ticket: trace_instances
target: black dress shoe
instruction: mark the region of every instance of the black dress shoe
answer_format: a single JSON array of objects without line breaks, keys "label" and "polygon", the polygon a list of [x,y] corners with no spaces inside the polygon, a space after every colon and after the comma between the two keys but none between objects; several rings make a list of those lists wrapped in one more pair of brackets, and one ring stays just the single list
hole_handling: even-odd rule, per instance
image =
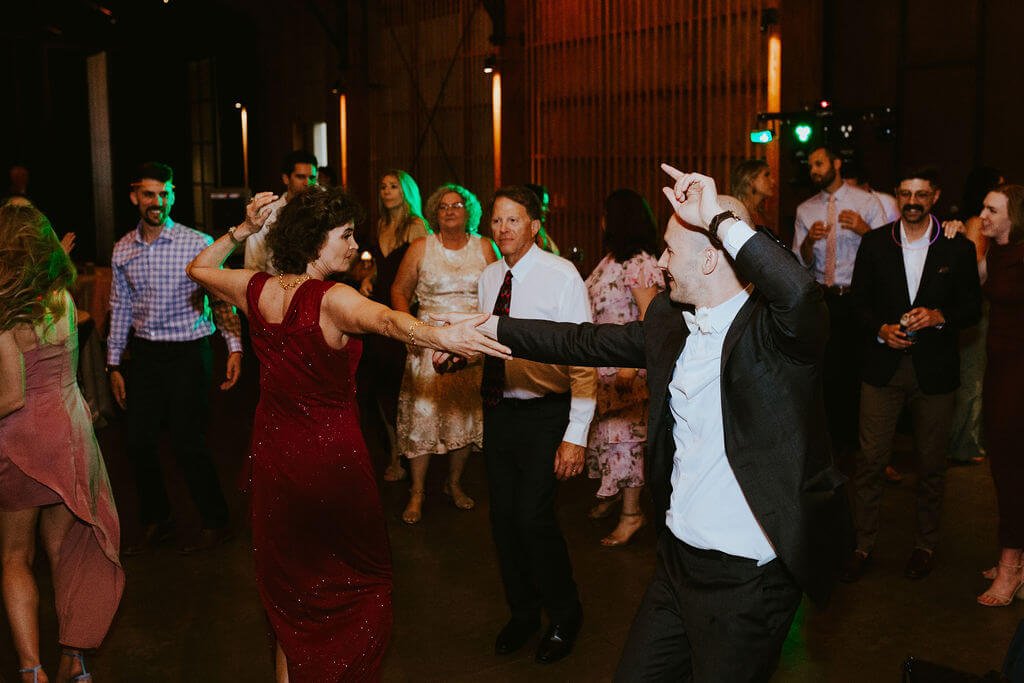
[{"label": "black dress shoe", "polygon": [[919,579],[923,578],[929,574],[933,567],[934,553],[928,550],[920,548],[915,548],[912,553],[906,566],[904,574],[908,579]]},{"label": "black dress shoe", "polygon": [[840,576],[840,580],[847,583],[855,582],[861,578],[867,570],[871,562],[871,554],[858,550],[853,551],[844,564]]},{"label": "black dress shoe", "polygon": [[171,520],[167,520],[157,523],[150,523],[145,526],[140,539],[135,543],[122,549],[122,555],[127,556],[133,556],[141,554],[155,547],[171,540],[174,534],[174,522]]},{"label": "black dress shoe", "polygon": [[539,622],[525,622],[515,619],[511,619],[499,633],[495,642],[495,653],[500,655],[503,654],[509,654],[518,650],[523,647],[526,642],[539,628]]},{"label": "black dress shoe", "polygon": [[562,659],[571,653],[582,623],[582,610],[576,617],[564,622],[551,625],[541,639],[536,652],[536,661],[540,663],[552,663]]}]

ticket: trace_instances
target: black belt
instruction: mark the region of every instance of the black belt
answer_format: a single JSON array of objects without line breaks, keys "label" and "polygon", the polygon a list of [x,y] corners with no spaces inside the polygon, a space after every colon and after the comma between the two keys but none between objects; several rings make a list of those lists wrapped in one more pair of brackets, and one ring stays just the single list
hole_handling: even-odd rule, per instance
[{"label": "black belt", "polygon": [[852,290],[851,286],[841,285],[826,286],[822,285],[824,292],[829,295],[841,297],[849,294]]}]

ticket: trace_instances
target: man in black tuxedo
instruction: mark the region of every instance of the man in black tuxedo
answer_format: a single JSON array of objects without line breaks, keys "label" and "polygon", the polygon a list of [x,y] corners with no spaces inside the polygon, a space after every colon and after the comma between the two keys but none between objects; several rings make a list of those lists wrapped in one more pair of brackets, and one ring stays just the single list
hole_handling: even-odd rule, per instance
[{"label": "man in black tuxedo", "polygon": [[512,349],[513,355],[546,363],[647,368],[650,393],[647,480],[654,502],[659,535],[657,567],[629,634],[615,680],[761,681],[770,677],[803,592],[818,601],[827,598],[834,568],[848,549],[842,546],[846,505],[841,475],[833,466],[822,401],[821,363],[828,332],[827,312],[820,287],[785,248],[722,210],[713,179],[663,166],[676,180],[674,189],[664,188],[675,210],[664,235],[668,247],[659,262],[671,289],[655,298],[642,321],[621,325],[574,324],[492,317],[480,329]]},{"label": "man in black tuxedo", "polygon": [[930,211],[941,195],[934,169],[920,169],[903,174],[896,192],[901,219],[863,236],[855,264],[850,296],[864,333],[859,435],[861,448],[855,478],[854,514],[857,532],[857,547],[848,560],[841,578],[856,581],[867,569],[878,532],[884,468],[889,462],[897,420],[905,405],[912,415],[918,472],[916,539],[905,573],[908,578],[919,579],[930,573],[938,534],[950,426],[959,379],[958,331],[975,324],[981,316],[981,296],[974,246],[964,237],[942,238],[942,227]]}]

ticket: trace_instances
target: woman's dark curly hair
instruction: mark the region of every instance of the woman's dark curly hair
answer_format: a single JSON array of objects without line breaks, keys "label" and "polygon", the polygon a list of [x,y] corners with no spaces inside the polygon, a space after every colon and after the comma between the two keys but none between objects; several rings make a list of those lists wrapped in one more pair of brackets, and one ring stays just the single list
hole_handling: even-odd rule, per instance
[{"label": "woman's dark curly hair", "polygon": [[357,224],[363,221],[365,216],[363,209],[347,191],[340,187],[324,188],[320,186],[312,186],[289,201],[279,212],[275,223],[267,234],[267,245],[273,254],[272,261],[277,271],[288,274],[300,274],[306,272],[308,264],[317,259],[320,251],[326,242],[327,233],[337,227],[350,223]]}]

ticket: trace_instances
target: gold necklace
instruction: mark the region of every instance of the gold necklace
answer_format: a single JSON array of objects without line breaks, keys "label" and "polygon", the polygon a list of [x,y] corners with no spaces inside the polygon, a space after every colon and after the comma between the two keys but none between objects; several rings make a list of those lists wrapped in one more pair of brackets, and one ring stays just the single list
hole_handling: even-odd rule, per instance
[{"label": "gold necklace", "polygon": [[294,288],[310,279],[310,274],[304,274],[288,284],[285,283],[283,274],[278,274],[279,284],[284,291],[287,291]]}]

